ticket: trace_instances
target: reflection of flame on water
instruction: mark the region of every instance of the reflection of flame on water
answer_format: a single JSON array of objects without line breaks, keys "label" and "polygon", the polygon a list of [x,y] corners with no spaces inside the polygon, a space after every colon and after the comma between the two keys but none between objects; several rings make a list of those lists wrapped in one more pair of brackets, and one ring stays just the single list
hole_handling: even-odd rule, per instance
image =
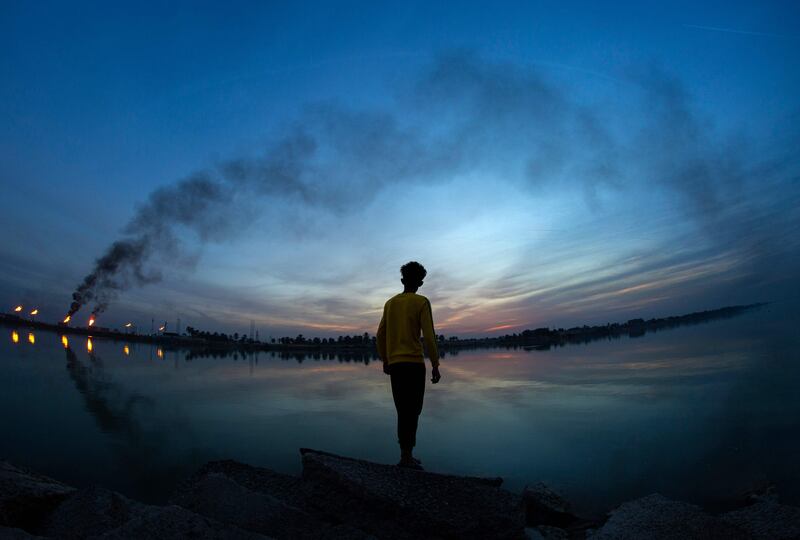
[{"label": "reflection of flame on water", "polygon": [[130,353],[130,349],[128,345],[125,345],[123,349],[123,352],[127,357]]},{"label": "reflection of flame on water", "polygon": [[69,315],[67,315],[63,321],[63,324],[67,324],[71,319],[71,316]]},{"label": "reflection of flame on water", "polygon": [[38,315],[39,311],[38,309],[35,309],[30,312],[31,317],[32,316]]},{"label": "reflection of flame on water", "polygon": [[13,344],[14,343],[19,343],[19,335],[17,331],[12,331],[12,335],[11,335]]},{"label": "reflection of flame on water", "polygon": [[28,336],[28,340],[30,344],[35,344],[35,337],[33,333],[29,333]]},{"label": "reflection of flame on water", "polygon": [[157,355],[158,357],[163,359],[164,355],[163,349],[159,348],[157,350]]},{"label": "reflection of flame on water", "polygon": [[14,308],[14,312],[21,312],[23,310],[23,306],[22,305],[18,305],[18,306]]},{"label": "reflection of flame on water", "polygon": [[93,350],[93,344],[91,338],[88,338],[87,341],[87,351],[91,353]]},{"label": "reflection of flame on water", "polygon": [[61,340],[61,342],[64,348],[69,348],[69,344],[68,339],[66,335],[62,335]]}]

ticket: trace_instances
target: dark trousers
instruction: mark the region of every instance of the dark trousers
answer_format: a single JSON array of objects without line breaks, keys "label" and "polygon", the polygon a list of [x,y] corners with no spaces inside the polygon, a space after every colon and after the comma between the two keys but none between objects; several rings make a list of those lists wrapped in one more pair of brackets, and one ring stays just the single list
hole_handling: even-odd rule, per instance
[{"label": "dark trousers", "polygon": [[408,362],[399,362],[389,366],[393,399],[397,412],[397,427],[398,441],[402,451],[410,452],[416,444],[416,434],[419,416],[422,410],[425,387],[426,369],[424,363]]}]

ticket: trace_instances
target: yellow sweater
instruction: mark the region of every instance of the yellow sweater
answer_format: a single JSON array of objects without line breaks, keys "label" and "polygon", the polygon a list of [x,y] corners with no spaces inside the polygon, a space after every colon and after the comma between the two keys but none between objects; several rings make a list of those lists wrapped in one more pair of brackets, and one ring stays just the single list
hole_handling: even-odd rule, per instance
[{"label": "yellow sweater", "polygon": [[383,361],[391,364],[399,362],[415,362],[424,363],[423,348],[419,338],[422,331],[431,363],[435,367],[439,365],[439,359],[430,303],[426,297],[413,293],[400,293],[387,301],[384,307],[384,312],[377,331],[377,345],[379,354]]}]

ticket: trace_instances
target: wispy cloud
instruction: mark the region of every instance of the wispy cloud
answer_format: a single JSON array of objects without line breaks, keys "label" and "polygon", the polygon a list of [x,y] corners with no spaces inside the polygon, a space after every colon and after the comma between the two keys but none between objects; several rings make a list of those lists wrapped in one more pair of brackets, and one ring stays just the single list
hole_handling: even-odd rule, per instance
[{"label": "wispy cloud", "polygon": [[765,32],[752,31],[737,29],[703,25],[689,24],[682,25],[687,28],[710,31],[754,36],[766,37],[784,39],[800,39],[800,36]]}]

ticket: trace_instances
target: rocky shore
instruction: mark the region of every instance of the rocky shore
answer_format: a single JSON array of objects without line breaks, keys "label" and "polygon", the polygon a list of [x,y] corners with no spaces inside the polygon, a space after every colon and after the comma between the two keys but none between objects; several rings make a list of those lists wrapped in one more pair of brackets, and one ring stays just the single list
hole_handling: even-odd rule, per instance
[{"label": "rocky shore", "polygon": [[179,486],[166,506],[147,505],[100,487],[76,488],[5,462],[0,462],[0,538],[117,539],[318,539],[322,540],[367,539],[407,540],[417,538],[444,539],[565,539],[569,538],[614,539],[800,539],[800,508],[780,504],[773,494],[754,495],[738,509],[714,516],[696,506],[654,494],[623,504],[611,512],[605,521],[586,521],[573,514],[568,502],[541,483],[516,494],[502,488],[502,479],[454,476],[399,468],[301,448],[303,473],[297,477],[232,461],[209,462]]}]

